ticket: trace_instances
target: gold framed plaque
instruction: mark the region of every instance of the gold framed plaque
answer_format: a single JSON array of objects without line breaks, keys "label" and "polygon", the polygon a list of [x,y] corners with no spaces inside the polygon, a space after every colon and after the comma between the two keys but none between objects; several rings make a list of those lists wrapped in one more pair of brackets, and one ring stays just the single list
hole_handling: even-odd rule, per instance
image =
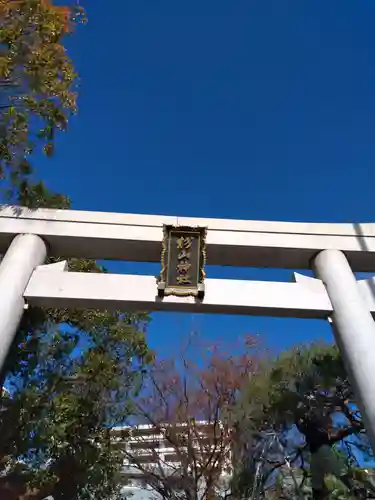
[{"label": "gold framed plaque", "polygon": [[164,225],[163,230],[163,235],[161,259],[162,270],[158,282],[158,290],[159,296],[171,295],[182,296],[194,296],[202,299],[204,295],[205,265],[206,263],[206,240],[207,228],[203,227],[196,227]]}]

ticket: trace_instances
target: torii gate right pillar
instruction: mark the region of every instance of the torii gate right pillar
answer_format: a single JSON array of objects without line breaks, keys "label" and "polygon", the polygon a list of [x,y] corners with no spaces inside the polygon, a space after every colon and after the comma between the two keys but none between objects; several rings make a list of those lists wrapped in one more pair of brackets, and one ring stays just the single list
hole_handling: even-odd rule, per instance
[{"label": "torii gate right pillar", "polygon": [[354,275],[344,253],[338,250],[324,250],[317,255],[314,262],[315,271],[318,278],[322,280],[325,286],[333,308],[332,320],[333,331],[355,393],[357,402],[367,430],[373,448],[375,451],[375,323],[369,310],[361,295]]}]

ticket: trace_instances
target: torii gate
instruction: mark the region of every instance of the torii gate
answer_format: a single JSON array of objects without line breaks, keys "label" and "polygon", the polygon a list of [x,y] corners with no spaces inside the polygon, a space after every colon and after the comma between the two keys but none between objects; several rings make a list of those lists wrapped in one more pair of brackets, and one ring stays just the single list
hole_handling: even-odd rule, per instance
[{"label": "torii gate", "polygon": [[[197,219],[150,215],[140,215],[45,209],[30,210],[18,207],[3,207],[0,211],[0,252],[5,254],[0,266],[0,368],[2,367],[24,311],[27,305],[67,308],[72,307],[159,311],[181,311],[311,318],[326,318],[331,322],[337,343],[343,356],[372,445],[375,450],[375,324],[372,317],[375,313],[375,278],[357,282],[352,271],[375,271],[375,223],[345,224],[270,222],[216,219]],[[313,269],[317,279],[294,273],[292,283],[207,279],[204,283],[204,295],[190,296],[162,295],[154,276],[73,273],[67,271],[65,263],[43,265],[47,256],[56,256],[155,262],[160,261],[164,226],[206,228],[207,264],[302,269]]]}]

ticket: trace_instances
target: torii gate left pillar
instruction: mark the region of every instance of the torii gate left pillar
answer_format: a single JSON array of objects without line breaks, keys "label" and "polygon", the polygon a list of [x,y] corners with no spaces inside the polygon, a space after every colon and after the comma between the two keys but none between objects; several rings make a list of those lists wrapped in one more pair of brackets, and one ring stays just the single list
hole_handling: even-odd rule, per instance
[{"label": "torii gate left pillar", "polygon": [[0,374],[4,366],[5,361],[19,325],[25,308],[24,292],[31,276],[35,268],[45,262],[47,251],[45,243],[39,236],[32,234],[20,234],[14,238],[0,265]]}]

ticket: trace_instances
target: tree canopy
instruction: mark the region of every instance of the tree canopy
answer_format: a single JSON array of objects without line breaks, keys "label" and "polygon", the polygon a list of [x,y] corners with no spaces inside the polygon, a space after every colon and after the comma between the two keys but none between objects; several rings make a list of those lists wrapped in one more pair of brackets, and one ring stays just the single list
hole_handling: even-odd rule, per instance
[{"label": "tree canopy", "polygon": [[48,157],[54,153],[54,140],[57,132],[67,130],[69,116],[77,110],[76,96],[77,76],[72,63],[67,54],[63,42],[65,37],[72,31],[74,24],[85,19],[83,10],[77,7],[65,6],[56,6],[51,0],[0,0],[0,176],[3,185],[7,190],[7,198],[15,203],[24,204],[31,201],[29,192],[35,170],[29,156],[40,147]]},{"label": "tree canopy", "polygon": [[[126,315],[120,312],[78,311],[71,312],[52,310],[31,309],[25,317],[10,359],[7,382],[10,395],[3,399],[0,426],[1,438],[0,449],[0,498],[8,489],[16,495],[8,498],[40,499],[50,494],[56,499],[92,498],[93,494],[101,498],[109,498],[116,489],[115,474],[122,463],[110,441],[110,427],[122,422],[132,410],[132,402],[142,383],[141,368],[150,360],[141,325],[148,317]],[[82,268],[82,262],[71,262],[72,269]],[[87,271],[98,272],[97,267],[93,264]]]},{"label": "tree canopy", "polygon": [[[233,443],[240,438],[234,417],[238,392],[247,378],[256,370],[258,363],[254,339],[247,337],[236,346],[240,353],[236,355],[224,349],[222,343],[207,345],[193,338],[194,350],[191,342],[171,359],[159,359],[146,370],[144,387],[134,402],[135,410],[131,423],[151,425],[154,434],[159,434],[159,438],[151,439],[140,431],[128,427],[116,430],[116,435],[120,435],[124,445],[122,451],[125,460],[142,474],[144,484],[158,493],[161,498],[195,500],[212,500],[227,497],[230,493],[230,478],[232,473]],[[169,450],[167,454],[159,453],[159,439],[161,447]],[[131,438],[133,443],[129,447],[126,442]],[[143,453],[139,454],[141,448]]]},{"label": "tree canopy", "polygon": [[[314,400],[313,412],[325,417],[326,425],[347,429],[348,436],[344,439],[338,438],[335,447],[351,468],[359,468],[367,462],[371,463],[373,459],[373,452],[363,426],[361,416],[356,406],[353,392],[337,347],[330,344],[317,343],[309,345],[299,346],[283,353],[275,359],[264,360],[261,368],[255,377],[251,378],[243,389],[239,403],[238,412],[249,417],[241,420],[247,430],[249,438],[240,451],[241,458],[235,485],[243,495],[249,494],[254,485],[254,469],[259,452],[263,447],[267,433],[274,432],[282,446],[268,452],[268,457],[264,461],[264,469],[263,488],[276,487],[278,481],[269,478],[276,478],[279,471],[284,473],[287,465],[286,455],[292,468],[299,476],[299,484],[302,488],[309,476],[309,454],[304,445],[303,437],[295,427],[295,417],[298,408],[308,395]],[[292,483],[293,492],[289,495],[296,496],[295,488]]]}]

